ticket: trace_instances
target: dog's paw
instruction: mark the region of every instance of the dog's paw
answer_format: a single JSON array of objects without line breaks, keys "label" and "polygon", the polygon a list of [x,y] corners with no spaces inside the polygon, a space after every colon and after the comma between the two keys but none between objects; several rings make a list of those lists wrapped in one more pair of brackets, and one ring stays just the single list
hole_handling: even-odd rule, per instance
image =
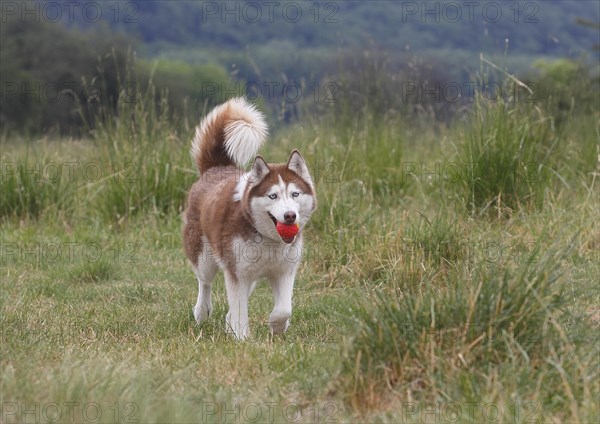
[{"label": "dog's paw", "polygon": [[271,334],[273,335],[277,335],[282,334],[289,328],[290,324],[289,319],[284,322],[270,323]]},{"label": "dog's paw", "polygon": [[203,322],[208,319],[211,313],[211,309],[206,307],[202,307],[198,305],[197,305],[193,308],[193,312],[195,320],[197,324],[201,324]]},{"label": "dog's paw", "polygon": [[291,313],[285,312],[275,312],[275,311],[270,314],[269,319],[269,323],[272,335],[282,334],[289,328],[290,322]]},{"label": "dog's paw", "polygon": [[250,334],[248,326],[243,326],[239,324],[241,323],[235,324],[230,321],[230,314],[229,311],[226,315],[225,324],[225,332],[233,336],[236,340],[240,341],[244,341],[248,338]]}]

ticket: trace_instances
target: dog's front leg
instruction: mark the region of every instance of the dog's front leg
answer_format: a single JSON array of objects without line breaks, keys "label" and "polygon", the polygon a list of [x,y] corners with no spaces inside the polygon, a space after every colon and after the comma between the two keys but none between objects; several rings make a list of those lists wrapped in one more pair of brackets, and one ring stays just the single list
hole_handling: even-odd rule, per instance
[{"label": "dog's front leg", "polygon": [[295,275],[295,268],[286,273],[276,277],[271,280],[271,284],[274,300],[274,307],[269,317],[269,323],[272,334],[280,334],[286,331],[289,325],[289,321],[292,311],[292,298]]},{"label": "dog's front leg", "polygon": [[248,301],[251,285],[243,281],[239,281],[233,276],[229,272],[225,272],[225,279],[226,289],[229,307],[229,311],[226,317],[226,332],[232,332],[237,340],[245,340],[249,335],[248,305]]}]

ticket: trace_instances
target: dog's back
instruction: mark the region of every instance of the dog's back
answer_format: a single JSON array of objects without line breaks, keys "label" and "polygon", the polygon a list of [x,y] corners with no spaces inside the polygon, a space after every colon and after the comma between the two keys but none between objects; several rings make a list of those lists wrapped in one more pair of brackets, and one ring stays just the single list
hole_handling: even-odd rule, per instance
[{"label": "dog's back", "polygon": [[[217,234],[219,240],[227,240],[235,232],[248,233],[251,226],[241,210],[230,203],[237,184],[245,173],[238,167],[252,160],[265,140],[268,130],[262,114],[241,98],[232,99],[213,110],[196,130],[196,134],[192,142],[191,154],[200,172],[200,178],[192,187],[188,195],[187,208],[184,214],[184,250],[192,265],[198,265],[203,249],[207,249],[212,233]],[[217,248],[223,243],[217,243]]]}]

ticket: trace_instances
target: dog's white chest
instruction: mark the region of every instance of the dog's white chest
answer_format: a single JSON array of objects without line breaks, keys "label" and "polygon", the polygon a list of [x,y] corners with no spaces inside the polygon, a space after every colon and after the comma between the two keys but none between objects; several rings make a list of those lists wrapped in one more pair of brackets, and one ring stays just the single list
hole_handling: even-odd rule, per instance
[{"label": "dog's white chest", "polygon": [[233,253],[235,260],[235,270],[238,278],[248,281],[254,281],[258,279],[268,277],[274,274],[284,274],[291,271],[296,268],[301,259],[302,251],[302,241],[301,239],[289,244],[285,244],[257,235],[254,239],[245,241],[240,238],[234,240]]}]

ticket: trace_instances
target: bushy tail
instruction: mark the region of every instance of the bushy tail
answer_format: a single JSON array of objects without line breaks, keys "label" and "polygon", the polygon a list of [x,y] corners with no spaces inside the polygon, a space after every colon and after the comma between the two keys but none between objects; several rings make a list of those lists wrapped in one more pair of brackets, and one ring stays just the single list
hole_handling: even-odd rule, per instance
[{"label": "bushy tail", "polygon": [[195,137],[192,141],[191,154],[201,174],[205,172],[213,166],[244,165],[254,158],[264,142],[268,132],[268,127],[265,121],[264,115],[245,99],[240,97],[231,99],[212,110],[202,121],[196,129]]}]

